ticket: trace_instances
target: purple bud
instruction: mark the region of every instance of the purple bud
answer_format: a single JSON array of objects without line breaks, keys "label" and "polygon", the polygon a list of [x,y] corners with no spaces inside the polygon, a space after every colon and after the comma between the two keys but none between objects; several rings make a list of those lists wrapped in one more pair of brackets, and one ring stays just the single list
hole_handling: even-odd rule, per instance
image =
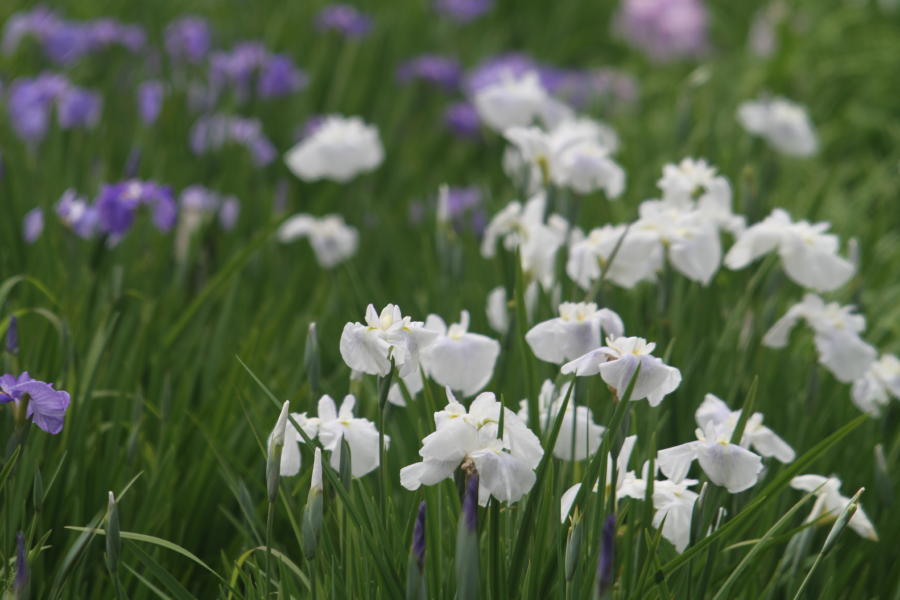
[{"label": "purple bud", "polygon": [[260,97],[265,99],[286,96],[305,87],[308,83],[308,77],[304,72],[296,68],[289,57],[282,55],[272,55],[262,67],[257,86]]},{"label": "purple bud", "polygon": [[372,27],[372,19],[351,5],[345,4],[333,4],[321,9],[316,18],[316,28],[321,31],[335,31],[347,38],[356,39],[365,37],[370,31]]},{"label": "purple bud", "polygon": [[435,8],[439,14],[459,23],[467,23],[473,21],[487,12],[493,7],[493,0],[435,0]]},{"label": "purple bud", "polygon": [[232,230],[235,226],[240,212],[240,204],[237,198],[233,196],[227,196],[222,202],[219,212],[219,222],[223,230],[228,231]]},{"label": "purple bud", "polygon": [[459,137],[471,139],[478,138],[480,133],[481,123],[477,111],[473,105],[467,102],[457,102],[448,107],[445,112],[444,117],[445,123],[452,132]]},{"label": "purple bud", "polygon": [[5,346],[6,351],[13,355],[18,355],[19,345],[17,319],[15,315],[11,315],[9,321],[6,333]]},{"label": "purple bud", "polygon": [[206,57],[210,47],[210,33],[208,24],[206,20],[195,16],[184,16],[170,23],[165,29],[165,48],[170,57],[176,60],[184,60],[190,63],[198,63]]},{"label": "purple bud", "polygon": [[17,549],[16,558],[16,571],[14,583],[14,587],[17,593],[24,591],[28,581],[29,573],[28,575],[27,557],[23,532],[19,531],[16,536],[16,545]]},{"label": "purple bud", "polygon": [[34,208],[25,215],[23,222],[23,238],[27,244],[33,244],[42,234],[44,227],[44,216],[41,208]]},{"label": "purple bud", "polygon": [[138,111],[141,119],[144,125],[152,125],[158,118],[162,108],[163,101],[165,90],[163,82],[152,80],[141,83],[138,89]]},{"label": "purple bud", "polygon": [[420,80],[439,87],[448,92],[456,91],[460,86],[462,75],[462,69],[458,61],[452,58],[434,54],[425,54],[402,63],[397,69],[396,74],[398,80],[402,83],[408,83],[414,80]]},{"label": "purple bud", "polygon": [[467,478],[462,507],[466,527],[471,533],[475,533],[477,529],[477,513],[479,489],[479,477],[477,473],[473,473]]},{"label": "purple bud", "polygon": [[422,572],[424,568],[426,545],[425,519],[426,515],[426,504],[423,500],[419,506],[413,534],[412,550],[416,560],[419,571]]},{"label": "purple bud", "polygon": [[597,574],[597,580],[598,592],[601,596],[608,590],[609,590],[614,582],[614,574],[613,570],[614,564],[615,526],[616,521],[614,513],[606,518],[604,525],[602,535],[600,554],[598,559]]}]

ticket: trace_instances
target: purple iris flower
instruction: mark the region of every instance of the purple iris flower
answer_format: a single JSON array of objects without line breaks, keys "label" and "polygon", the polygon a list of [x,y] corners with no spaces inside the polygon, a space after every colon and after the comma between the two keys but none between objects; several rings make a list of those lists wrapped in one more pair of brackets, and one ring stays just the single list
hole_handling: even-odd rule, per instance
[{"label": "purple iris flower", "polygon": [[493,8],[493,0],[435,0],[435,8],[439,14],[459,23],[468,23],[482,16]]},{"label": "purple iris flower", "polygon": [[420,80],[437,86],[448,92],[459,90],[462,74],[462,69],[458,61],[450,57],[434,54],[425,54],[402,63],[396,71],[397,80],[403,83],[408,83],[414,80]]},{"label": "purple iris flower", "polygon": [[99,228],[99,218],[96,208],[88,203],[73,190],[69,189],[65,191],[56,206],[56,212],[61,221],[75,232],[79,237],[86,238],[93,237]]},{"label": "purple iris flower", "polygon": [[23,222],[23,237],[26,243],[33,244],[42,234],[44,227],[44,216],[41,208],[34,208],[25,215]]},{"label": "purple iris flower", "polygon": [[121,45],[133,52],[139,51],[145,45],[146,35],[141,27],[134,25],[128,25],[109,18],[80,22],[65,20],[51,10],[41,7],[29,11],[15,14],[9,20],[4,28],[3,51],[8,54],[14,52],[23,38],[30,35],[37,38],[48,58],[55,63],[62,65],[72,64],[87,54],[114,45]]},{"label": "purple iris flower", "polygon": [[287,55],[270,53],[261,42],[243,42],[234,46],[231,51],[212,53],[210,60],[209,78],[212,94],[217,95],[230,88],[240,102],[246,101],[250,97],[254,80],[256,81],[256,91],[259,97],[266,99],[289,95],[305,87],[309,81],[306,74],[296,67]]},{"label": "purple iris flower", "polygon": [[138,89],[138,111],[142,122],[146,125],[152,125],[158,118],[162,108],[163,100],[165,93],[165,88],[162,82],[155,80],[142,82]]},{"label": "purple iris flower", "polygon": [[316,18],[316,28],[321,31],[334,31],[341,34],[346,38],[357,39],[367,36],[372,28],[372,18],[351,5],[338,3],[326,6],[319,12]]},{"label": "purple iris flower", "polygon": [[43,139],[48,131],[53,107],[57,109],[60,128],[93,127],[99,120],[103,102],[98,94],[73,85],[64,77],[56,74],[45,73],[34,78],[22,78],[15,80],[11,86],[7,106],[11,124],[19,137],[27,142],[35,143]]},{"label": "purple iris flower", "polygon": [[190,133],[190,144],[194,153],[200,155],[219,149],[227,144],[233,143],[243,146],[250,151],[255,163],[260,166],[265,166],[273,161],[277,153],[274,146],[263,133],[261,123],[256,119],[250,119],[226,115],[217,114],[201,117],[193,126]]},{"label": "purple iris flower", "polygon": [[195,16],[184,16],[170,23],[165,30],[165,45],[166,51],[173,60],[183,60],[189,63],[196,64],[203,60],[209,51],[211,44],[211,35],[208,23],[205,19]]},{"label": "purple iris flower", "polygon": [[59,124],[62,129],[79,128],[93,128],[99,121],[102,104],[102,100],[98,94],[73,86],[59,96],[57,105]]},{"label": "purple iris flower", "polygon": [[705,53],[709,47],[708,38],[708,12],[702,0],[624,0],[614,21],[614,31],[623,37],[633,46],[644,52],[654,61],[664,62],[686,57],[696,57]]},{"label": "purple iris flower", "polygon": [[65,414],[70,402],[70,398],[67,392],[54,389],[52,384],[32,379],[26,371],[17,377],[10,374],[3,375],[0,379],[0,404],[11,403],[19,403],[27,396],[29,400],[26,412],[26,418],[31,419],[36,426],[51,434],[58,434],[63,428]]},{"label": "purple iris flower", "polygon": [[476,109],[473,105],[467,102],[458,102],[449,106],[445,111],[444,116],[444,120],[446,124],[453,133],[459,137],[471,139],[479,137],[481,128],[481,122]]},{"label": "purple iris flower", "polygon": [[265,99],[286,96],[306,87],[308,83],[308,78],[306,74],[295,67],[292,60],[286,55],[277,54],[269,56],[266,62],[262,65],[257,84],[257,90],[260,97]]},{"label": "purple iris flower", "polygon": [[173,227],[177,218],[177,206],[170,188],[153,182],[137,180],[130,180],[103,186],[95,202],[101,230],[114,236],[121,236],[131,228],[138,208],[144,204],[152,210],[154,225],[161,231],[167,231]]}]

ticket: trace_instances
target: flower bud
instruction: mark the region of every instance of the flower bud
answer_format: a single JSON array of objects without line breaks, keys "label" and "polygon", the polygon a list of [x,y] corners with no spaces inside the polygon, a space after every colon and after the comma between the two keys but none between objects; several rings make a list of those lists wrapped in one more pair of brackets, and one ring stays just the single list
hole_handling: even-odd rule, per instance
[{"label": "flower bud", "polygon": [[120,530],[118,509],[116,500],[112,491],[108,491],[108,505],[106,531],[106,560],[109,571],[113,574],[117,572],[121,546]]},{"label": "flower bud", "polygon": [[6,333],[5,346],[6,351],[13,356],[18,355],[19,347],[19,342],[17,321],[16,316],[10,316]]},{"label": "flower bud", "polygon": [[597,592],[600,598],[606,597],[614,582],[614,556],[615,534],[615,515],[609,515],[604,524],[602,535],[600,554],[598,559],[597,574]]},{"label": "flower bud", "polygon": [[275,426],[269,438],[267,453],[266,475],[267,483],[267,495],[269,503],[274,503],[277,495],[280,473],[281,456],[284,445],[285,431],[287,423],[289,410],[289,401],[285,401]]},{"label": "flower bud", "polygon": [[313,396],[319,396],[319,386],[321,370],[317,334],[316,322],[310,322],[308,329],[308,334],[306,339],[304,355],[304,365],[307,377]]},{"label": "flower bud", "polygon": [[427,585],[424,574],[426,543],[425,524],[426,504],[423,500],[419,505],[417,517],[414,527],[412,544],[408,563],[407,578],[407,589],[406,596],[407,600],[418,600],[427,598]]},{"label": "flower bud", "polygon": [[572,516],[566,548],[565,559],[565,577],[567,581],[571,581],[574,576],[577,565],[583,538],[583,521],[577,507]]},{"label": "flower bud", "polygon": [[479,546],[477,527],[477,513],[479,482],[479,477],[477,473],[472,473],[468,478],[466,483],[458,529],[455,563],[457,590],[457,599],[466,600],[479,597],[480,585]]},{"label": "flower bud", "polygon": [[302,547],[305,557],[310,560],[314,557],[318,541],[318,537],[323,521],[323,491],[321,449],[317,447],[315,453],[309,494],[303,514],[301,536]]},{"label": "flower bud", "polygon": [[27,561],[27,553],[23,534],[21,531],[16,534],[16,545],[17,549],[16,556],[16,568],[15,577],[13,585],[16,599],[27,598],[27,588],[29,581],[29,577]]}]

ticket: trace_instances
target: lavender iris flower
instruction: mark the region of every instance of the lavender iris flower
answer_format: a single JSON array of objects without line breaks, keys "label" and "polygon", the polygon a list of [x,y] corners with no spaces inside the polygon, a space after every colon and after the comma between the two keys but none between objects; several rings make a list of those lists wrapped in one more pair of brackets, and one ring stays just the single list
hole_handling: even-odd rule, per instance
[{"label": "lavender iris flower", "polygon": [[208,23],[205,19],[195,16],[184,16],[170,23],[165,30],[165,45],[166,51],[173,60],[183,60],[189,63],[196,64],[202,61],[209,51],[211,44],[211,35]]},{"label": "lavender iris flower", "polygon": [[396,71],[397,80],[403,83],[408,83],[414,80],[420,80],[437,86],[448,92],[456,91],[460,86],[462,75],[462,69],[458,61],[452,58],[434,54],[425,54],[402,63]]},{"label": "lavender iris flower", "polygon": [[335,31],[346,38],[357,39],[367,36],[372,28],[372,18],[350,5],[346,4],[331,4],[322,9],[316,17],[316,28],[321,31]]},{"label": "lavender iris flower", "polygon": [[48,131],[53,107],[57,109],[60,128],[94,127],[99,120],[102,107],[102,101],[98,94],[73,85],[64,77],[56,74],[46,73],[33,78],[22,78],[15,80],[11,86],[7,106],[11,124],[19,137],[27,142],[36,143],[43,139]]},{"label": "lavender iris flower", "polygon": [[162,82],[155,80],[152,80],[141,83],[138,89],[138,111],[141,119],[144,125],[152,125],[158,118],[161,111],[165,92],[165,88]]},{"label": "lavender iris flower", "polygon": [[458,102],[449,106],[444,113],[444,119],[445,123],[452,132],[459,137],[472,139],[480,136],[481,122],[476,109],[473,105],[467,102]]},{"label": "lavender iris flower", "polygon": [[26,371],[17,377],[10,374],[3,375],[0,379],[0,404],[13,403],[17,405],[27,397],[29,399],[25,417],[32,420],[37,427],[51,434],[58,434],[63,428],[65,414],[70,402],[69,394],[65,391],[55,390],[51,384],[32,379]]},{"label": "lavender iris flower", "polygon": [[48,58],[56,64],[67,65],[74,63],[86,55],[118,44],[133,52],[137,52],[143,48],[147,37],[140,26],[124,24],[114,19],[106,18],[83,22],[71,21],[62,18],[53,11],[40,6],[30,11],[17,13],[10,18],[5,26],[2,45],[4,53],[9,54],[15,52],[22,39],[30,35],[37,39]]},{"label": "lavender iris flower", "polygon": [[614,21],[614,30],[635,47],[644,52],[654,61],[663,62],[685,57],[696,57],[702,55],[708,48],[708,12],[702,0],[624,0]]},{"label": "lavender iris flower", "polygon": [[59,126],[64,129],[79,128],[93,128],[99,121],[102,104],[102,100],[98,94],[73,86],[60,95],[57,104]]},{"label": "lavender iris flower", "polygon": [[273,161],[277,153],[274,146],[263,133],[261,123],[256,119],[249,119],[233,116],[217,114],[200,118],[191,129],[190,136],[191,149],[196,154],[200,155],[217,150],[228,144],[233,143],[243,146],[250,151],[255,163],[259,166],[265,166]]},{"label": "lavender iris flower", "polygon": [[177,206],[169,186],[161,186],[153,182],[136,180],[129,180],[110,185],[104,185],[95,202],[101,228],[104,232],[116,236],[121,236],[131,228],[138,208],[144,204],[152,210],[154,225],[161,231],[167,231],[173,227],[177,218]]},{"label": "lavender iris flower", "polygon": [[439,14],[459,23],[468,23],[482,16],[493,8],[493,0],[435,0],[435,8]]},{"label": "lavender iris flower", "polygon": [[260,98],[267,99],[286,96],[306,87],[309,79],[304,72],[296,67],[287,55],[270,53],[261,42],[243,42],[234,46],[231,51],[213,53],[210,59],[209,80],[212,93],[216,96],[229,88],[242,103],[250,98],[254,80],[256,81],[256,92]]},{"label": "lavender iris flower", "polygon": [[96,208],[90,205],[72,189],[65,191],[56,206],[56,212],[61,221],[75,232],[79,237],[86,238],[93,237],[99,228],[99,218]]},{"label": "lavender iris flower", "polygon": [[34,208],[25,215],[23,222],[23,237],[26,243],[33,244],[42,234],[44,227],[44,216],[41,208]]}]

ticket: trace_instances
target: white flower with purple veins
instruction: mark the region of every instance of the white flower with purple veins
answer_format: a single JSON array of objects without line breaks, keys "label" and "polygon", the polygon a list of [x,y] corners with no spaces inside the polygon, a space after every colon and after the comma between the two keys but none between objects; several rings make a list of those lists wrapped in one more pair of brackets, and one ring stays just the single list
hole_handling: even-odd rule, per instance
[{"label": "white flower with purple veins", "polygon": [[827,304],[817,295],[807,293],[801,302],[794,305],[770,328],[761,341],[765,347],[782,348],[787,345],[792,330],[802,318],[814,330],[814,341],[819,357],[819,362],[824,366],[841,382],[850,383],[864,376],[877,357],[877,351],[860,337],[865,328],[865,317],[855,313],[855,306],[842,306],[833,302]]},{"label": "white flower with purple veins", "polygon": [[504,136],[514,145],[516,156],[505,157],[504,167],[515,180],[524,168],[528,178],[529,189],[534,192],[551,182],[559,187],[569,187],[578,193],[585,194],[602,189],[610,199],[618,197],[624,189],[625,174],[621,167],[611,159],[611,155],[618,146],[618,139],[614,131],[606,125],[589,119],[567,118],[546,132],[538,127],[513,127],[504,131]]},{"label": "white flower with purple veins", "polygon": [[718,174],[715,168],[702,159],[685,158],[678,164],[666,164],[663,169],[663,175],[657,184],[663,195],[663,200],[688,209],[696,211],[715,222],[719,228],[737,235],[745,229],[745,220],[743,216],[733,214],[732,209],[732,192],[730,184],[725,177]]},{"label": "white flower with purple veins", "polygon": [[524,206],[518,202],[512,202],[491,219],[485,230],[480,252],[484,258],[494,258],[497,243],[500,239],[505,249],[512,252],[518,248],[523,272],[528,277],[538,282],[545,288],[551,287],[555,279],[555,262],[556,252],[565,241],[569,226],[568,222],[559,215],[550,215],[545,222],[544,217],[546,199],[542,193],[531,198]]},{"label": "white flower with purple veins", "polygon": [[806,221],[793,222],[786,211],[777,208],[762,221],[750,227],[740,235],[725,257],[725,266],[734,270],[743,268],[769,252],[778,251],[784,270],[790,279],[802,286],[822,292],[837,289],[849,280],[856,270],[853,263],[837,254],[840,244],[837,235],[827,233],[830,223],[822,222],[813,224]]},{"label": "white flower with purple veins", "polygon": [[606,308],[600,309],[593,303],[582,303],[564,302],[559,305],[559,317],[538,323],[527,332],[525,338],[536,357],[543,361],[559,364],[575,359],[600,346],[604,338],[608,336],[616,338],[624,334],[624,326],[618,314]]},{"label": "white flower with purple veins", "polygon": [[548,99],[548,94],[540,82],[538,74],[533,71],[517,74],[510,69],[500,74],[498,78],[475,92],[473,102],[481,120],[488,126],[496,131],[501,132],[511,127],[530,125],[541,113]]},{"label": "white flower with purple veins", "polygon": [[[318,438],[325,450],[331,452],[330,465],[336,470],[340,469],[342,440],[346,440],[351,452],[351,472],[353,477],[358,478],[364,476],[380,465],[379,440],[379,433],[374,423],[367,419],[354,417],[355,396],[346,395],[339,410],[331,396],[325,395],[318,401],[318,417],[307,417],[306,413],[291,413],[293,418],[310,440]],[[286,476],[296,475],[299,471],[300,465],[299,443],[304,441],[292,423],[287,422],[284,433],[284,445],[281,462],[281,475]],[[389,436],[384,435],[385,447],[390,442]]]},{"label": "white flower with purple veins", "polygon": [[572,232],[566,268],[567,275],[583,289],[589,290],[601,275],[618,286],[630,289],[641,281],[655,281],[657,272],[663,267],[664,252],[656,234],[648,231],[622,225],[606,225],[590,231],[586,237],[577,229]]},{"label": "white flower with purple veins", "polygon": [[384,160],[384,151],[377,127],[367,124],[358,117],[345,117],[338,115],[331,115],[324,118],[312,134],[289,150],[285,156],[286,164],[294,174],[304,181],[312,181],[326,179],[341,182],[347,182],[359,174],[375,170]]},{"label": "white flower with purple veins", "polygon": [[[534,471],[544,454],[540,441],[513,411],[502,406],[491,392],[480,393],[473,401],[468,411],[459,403],[448,388],[448,405],[434,415],[436,431],[425,437],[419,453],[423,460],[402,468],[400,472],[401,483],[406,489],[415,490],[422,485],[432,485],[452,477],[458,466],[468,470],[474,469],[479,474],[479,504],[485,505],[491,496],[502,502],[516,502],[531,489],[536,479]],[[502,438],[498,438],[501,409],[504,423]]]},{"label": "white flower with purple veins", "polygon": [[336,214],[317,217],[306,214],[298,214],[287,219],[279,228],[277,234],[279,241],[288,243],[300,238],[308,238],[319,265],[324,268],[330,269],[347,260],[356,253],[358,242],[358,233],[355,228],[346,224],[342,216]]},{"label": "white flower with purple veins", "polygon": [[413,322],[409,316],[403,316],[398,306],[391,304],[386,305],[379,314],[371,303],[367,308],[365,317],[366,323],[347,323],[343,330],[340,341],[340,352],[345,363],[353,370],[368,374],[385,376],[390,372],[392,359],[402,378],[419,369],[419,350],[437,339],[438,333],[424,328],[423,322]]},{"label": "white flower with purple veins", "polygon": [[[783,463],[793,462],[796,453],[788,444],[770,429],[763,425],[763,415],[757,412],[752,414],[746,422],[740,444],[744,448],[751,448],[764,457],[773,457]],[[700,428],[704,428],[708,425],[723,426],[727,431],[729,439],[739,421],[742,411],[731,411],[725,403],[713,394],[706,394],[703,402],[695,413],[696,422]]]},{"label": "white flower with purple veins", "polygon": [[761,457],[738,444],[732,444],[730,440],[734,427],[724,423],[718,425],[710,421],[705,424],[704,428],[696,430],[697,441],[691,442],[659,451],[656,461],[660,469],[667,477],[675,482],[679,482],[685,478],[694,460],[698,461],[701,467],[713,483],[724,487],[731,493],[737,493],[754,486],[763,467]]},{"label": "white flower with purple veins", "polygon": [[[600,446],[601,439],[606,428],[595,423],[591,409],[585,406],[575,406],[574,397],[570,397],[562,419],[558,437],[553,449],[553,455],[562,460],[580,461],[594,454]],[[547,431],[553,427],[572,384],[563,385],[558,392],[552,381],[548,379],[543,382],[538,399],[538,410],[543,430]],[[520,403],[519,417],[528,424],[528,401],[523,399]]]},{"label": "white flower with purple veins", "polygon": [[795,156],[811,156],[818,151],[818,143],[815,131],[806,109],[801,105],[783,98],[776,97],[744,102],[739,106],[737,115],[740,123],[750,133],[762,137],[779,152]]},{"label": "white flower with purple veins", "polygon": [[500,344],[495,340],[482,335],[468,332],[469,320],[469,312],[462,310],[460,321],[449,326],[437,315],[432,314],[427,317],[424,327],[438,334],[435,340],[421,350],[421,362],[425,371],[434,381],[443,386],[460,392],[465,396],[469,396],[479,391],[490,381],[500,350]]},{"label": "white flower with purple veins", "polygon": [[895,355],[883,354],[878,361],[873,362],[866,373],[860,378],[853,382],[852,391],[852,399],[859,409],[873,416],[880,415],[881,409],[888,404],[891,396],[900,400],[900,361]]},{"label": "white flower with purple veins", "polygon": [[646,398],[651,406],[658,406],[665,396],[677,389],[681,381],[681,374],[678,369],[667,365],[659,358],[651,354],[655,348],[655,343],[648,343],[645,339],[637,337],[607,337],[607,345],[593,350],[574,360],[563,365],[560,371],[564,374],[573,373],[577,376],[591,376],[599,373],[604,381],[615,390],[620,398],[624,395],[636,371],[640,367],[630,399],[636,401]]},{"label": "white flower with purple veins", "polygon": [[[840,494],[841,480],[835,477],[828,477],[812,474],[796,476],[790,482],[791,487],[802,491],[815,493],[817,499],[806,522],[811,522],[821,519],[827,522],[835,520],[849,503],[850,499]],[[860,504],[848,522],[849,526],[861,536],[872,541],[878,541],[878,536],[873,525]]]}]

